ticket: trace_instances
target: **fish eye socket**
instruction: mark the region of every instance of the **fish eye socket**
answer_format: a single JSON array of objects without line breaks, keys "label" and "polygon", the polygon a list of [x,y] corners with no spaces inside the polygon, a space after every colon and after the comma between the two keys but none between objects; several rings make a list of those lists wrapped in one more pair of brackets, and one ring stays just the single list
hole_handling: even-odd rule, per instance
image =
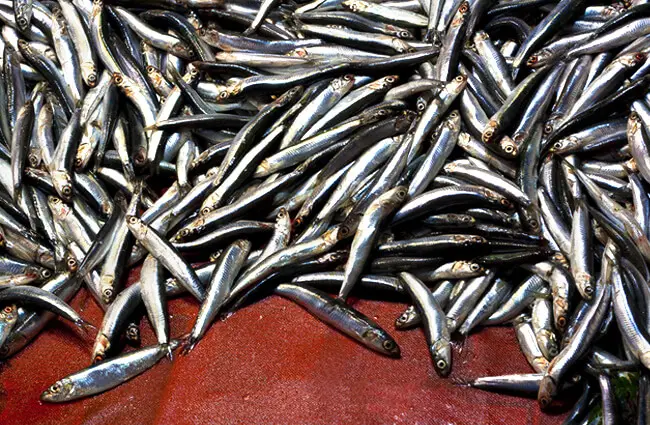
[{"label": "fish eye socket", "polygon": [[12,312],[13,311],[13,307],[9,306],[7,306],[2,310],[7,314]]},{"label": "fish eye socket", "polygon": [[386,350],[390,350],[394,349],[395,345],[395,344],[393,341],[387,340],[383,342],[382,345]]},{"label": "fish eye socket", "polygon": [[500,202],[502,205],[507,206],[510,204],[508,200],[504,199],[501,199]]}]

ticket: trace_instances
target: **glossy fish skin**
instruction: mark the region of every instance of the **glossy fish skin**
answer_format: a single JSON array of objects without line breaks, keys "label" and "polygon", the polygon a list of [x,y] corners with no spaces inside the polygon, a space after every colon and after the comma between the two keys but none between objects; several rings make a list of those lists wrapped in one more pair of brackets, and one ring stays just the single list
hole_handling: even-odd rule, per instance
[{"label": "glossy fish skin", "polygon": [[159,345],[143,348],[97,364],[63,378],[55,383],[41,394],[41,400],[50,403],[59,403],[71,401],[107,391],[139,375],[149,369],[178,345],[178,341],[172,341],[171,345]]},{"label": "glossy fish skin", "polygon": [[162,276],[163,269],[161,263],[149,254],[145,259],[142,266],[140,280],[141,290],[141,294],[147,313],[150,322],[154,330],[159,345],[168,345],[170,336],[167,308],[167,303]]},{"label": "glossy fish skin", "polygon": [[236,281],[228,297],[224,302],[224,305],[228,305],[250,290],[253,286],[277,271],[292,264],[312,258],[328,251],[341,239],[346,236],[349,231],[344,226],[339,227],[335,226],[326,231],[323,235],[310,241],[293,245],[278,251],[250,269]]},{"label": "glossy fish skin", "polygon": [[274,290],[276,294],[295,302],[313,315],[333,328],[354,339],[372,350],[384,355],[396,358],[400,357],[400,348],[389,334],[373,321],[347,305],[342,300],[331,297],[325,293],[313,288],[288,284],[281,284]]},{"label": "glossy fish skin", "polygon": [[223,304],[229,292],[231,287],[245,262],[251,249],[251,242],[241,239],[236,241],[224,250],[219,259],[218,265],[215,268],[210,279],[205,300],[201,307],[195,323],[187,339],[184,343],[184,354],[189,353],[204,334],[214,320]]},{"label": "glossy fish skin", "polygon": [[393,219],[392,224],[395,225],[413,219],[439,211],[442,205],[450,206],[451,205],[478,205],[492,207],[498,209],[506,209],[512,206],[510,202],[503,196],[491,190],[477,186],[466,185],[457,187],[446,187],[432,190],[424,193],[414,198],[408,202],[398,211]]},{"label": "glossy fish skin", "polygon": [[420,167],[413,177],[408,189],[408,198],[412,198],[424,192],[442,168],[445,162],[456,144],[460,130],[460,114],[456,111],[452,111],[449,116],[441,125],[439,129],[437,138],[428,151]]},{"label": "glossy fish skin", "polygon": [[33,105],[31,101],[27,101],[18,112],[11,144],[11,157],[13,187],[12,196],[15,200],[22,185],[22,179],[23,171],[25,167],[27,159],[29,144],[35,119],[35,113]]},{"label": "glossy fish skin", "polygon": [[362,217],[360,221],[351,245],[350,251],[350,255],[345,268],[345,277],[338,295],[342,300],[346,300],[354,286],[361,276],[364,267],[383,221],[403,202],[407,195],[404,187],[399,186],[381,195],[372,202]]},{"label": "glossy fish skin", "polygon": [[452,353],[450,343],[450,335],[447,325],[447,320],[443,311],[438,302],[428,288],[414,276],[403,271],[399,276],[406,290],[412,298],[415,305],[422,318],[427,341],[436,372],[443,377],[448,376],[451,370]]},{"label": "glossy fish skin", "polygon": [[542,354],[537,342],[536,337],[531,324],[530,323],[530,318],[526,316],[520,316],[514,320],[517,339],[522,350],[532,368],[538,373],[544,373],[548,369],[549,363],[547,359]]},{"label": "glossy fish skin", "polygon": [[546,39],[569,20],[574,10],[578,9],[584,0],[575,0],[560,3],[550,12],[528,36],[518,51],[517,55],[513,61],[512,66],[514,70],[518,70],[528,58],[531,53]]},{"label": "glossy fish skin", "polygon": [[3,290],[0,294],[0,301],[7,302],[15,301],[20,303],[31,304],[47,310],[60,316],[72,322],[79,327],[85,327],[89,326],[88,322],[81,318],[78,313],[74,310],[66,303],[55,295],[48,291],[43,289],[29,286],[16,286]]},{"label": "glossy fish skin", "polygon": [[442,45],[436,68],[436,78],[442,81],[450,81],[454,74],[457,67],[459,57],[462,43],[465,37],[465,34],[468,23],[468,17],[471,16],[470,3],[467,1],[463,1],[459,4],[447,31],[446,35],[442,41]]},{"label": "glossy fish skin", "polygon": [[458,329],[458,332],[462,335],[467,335],[477,326],[499,309],[500,305],[511,292],[511,285],[504,280],[497,278],[466,318]]},{"label": "glossy fish skin", "polygon": [[[32,341],[55,315],[48,311],[26,311],[19,307],[18,314],[18,321],[0,349],[0,358],[6,359],[17,353]],[[63,300],[68,301],[76,294],[80,287],[81,281],[77,279],[71,279],[70,273],[66,272],[56,275],[43,285],[42,289],[52,292]]]},{"label": "glossy fish skin", "polygon": [[0,312],[0,348],[7,339],[16,324],[18,318],[18,314],[17,309],[15,305],[7,305]]},{"label": "glossy fish skin", "polygon": [[182,283],[185,288],[199,301],[203,301],[205,297],[205,289],[194,271],[180,255],[177,250],[154,230],[137,217],[128,215],[126,219],[129,229],[135,237],[145,248],[149,253],[162,263],[167,270]]}]

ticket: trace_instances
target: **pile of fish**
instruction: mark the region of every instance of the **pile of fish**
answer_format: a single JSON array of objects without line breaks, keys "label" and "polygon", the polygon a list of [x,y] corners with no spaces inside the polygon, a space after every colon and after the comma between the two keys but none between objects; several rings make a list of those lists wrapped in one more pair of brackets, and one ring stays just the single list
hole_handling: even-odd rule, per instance
[{"label": "pile of fish", "polygon": [[[319,0],[301,3],[273,0],[145,0],[141,1],[61,0],[0,0],[1,37],[0,132],[0,358],[6,360],[34,341],[50,320],[61,316],[95,339],[90,366],[58,381],[41,395],[44,402],[66,402],[106,391],[143,372],[174,351],[188,354],[212,326],[229,326],[227,316],[275,294],[295,302],[323,322],[380,354],[399,358],[400,348],[389,332],[355,309],[348,296],[411,304],[395,322],[396,332],[422,327],[435,370],[442,378],[452,374],[454,344],[484,326],[510,324],[532,369],[516,375],[477,378],[470,386],[536,397],[542,410],[578,391],[581,395],[565,423],[589,423],[595,410],[606,425],[625,417],[644,425],[650,412],[650,197],[650,4],[573,0]],[[179,296],[195,298],[198,312],[189,334],[170,336],[167,300]],[[89,324],[68,303],[79,290],[88,291],[104,312],[103,323]],[[624,375],[638,383],[638,414],[617,408],[616,381]],[[159,344],[123,352],[125,343],[137,343],[142,315],[147,316]],[[134,267],[141,267],[139,282],[126,287],[126,277]]]}]

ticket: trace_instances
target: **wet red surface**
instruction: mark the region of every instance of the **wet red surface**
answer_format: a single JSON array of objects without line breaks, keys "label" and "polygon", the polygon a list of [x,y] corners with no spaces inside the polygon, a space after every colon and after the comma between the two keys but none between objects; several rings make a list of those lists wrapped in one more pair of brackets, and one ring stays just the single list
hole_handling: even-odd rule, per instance
[{"label": "wet red surface", "polygon": [[[541,414],[534,400],[482,392],[453,383],[479,376],[532,372],[517,347],[514,332],[509,327],[482,330],[468,339],[461,352],[455,351],[452,379],[439,379],[433,370],[422,331],[394,332],[392,324],[405,305],[373,301],[358,301],[356,307],[391,332],[401,347],[402,359],[389,359],[376,354],[329,328],[289,301],[273,296],[235,314],[225,322],[217,322],[189,356],[177,356],[172,364],[165,358],[153,369],[107,393],[68,404],[50,405],[39,402],[39,394],[58,379],[87,366],[90,360],[92,341],[83,339],[67,322],[55,321],[29,346],[1,367],[0,374],[0,425],[153,424],[368,424],[549,425],[562,423],[562,415]],[[192,299],[186,298],[170,301],[172,336],[182,336],[191,329],[198,306]],[[101,323],[101,311],[83,291],[72,303],[90,322]],[[148,323],[142,323],[143,342],[150,345],[155,339]]]}]

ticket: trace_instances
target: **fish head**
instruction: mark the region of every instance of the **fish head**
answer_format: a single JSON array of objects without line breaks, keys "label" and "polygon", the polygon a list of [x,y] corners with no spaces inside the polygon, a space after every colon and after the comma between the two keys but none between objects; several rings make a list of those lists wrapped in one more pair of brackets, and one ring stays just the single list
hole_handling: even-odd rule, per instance
[{"label": "fish head", "polygon": [[71,212],[70,206],[63,202],[61,198],[54,196],[48,196],[48,205],[51,211],[55,217],[61,220],[65,219]]},{"label": "fish head", "polygon": [[528,67],[537,68],[543,66],[547,64],[552,55],[552,53],[549,49],[543,48],[532,55],[528,58],[526,63]]},{"label": "fish head", "polygon": [[396,319],[395,324],[396,329],[400,329],[404,328],[409,325],[408,324],[412,322],[417,313],[415,309],[409,308],[406,310]]},{"label": "fish head", "polygon": [[103,332],[99,332],[94,343],[93,350],[93,357],[92,362],[95,363],[103,361],[106,357],[106,353],[110,350],[111,346],[110,341]]},{"label": "fish head", "polygon": [[502,153],[507,157],[514,158],[518,156],[519,152],[517,144],[513,139],[507,136],[503,136],[499,142],[499,148]]},{"label": "fish head", "polygon": [[94,63],[90,62],[81,62],[80,66],[82,77],[85,83],[91,88],[95,87],[97,83],[97,68]]},{"label": "fish head", "polygon": [[63,200],[67,201],[71,201],[73,193],[72,180],[70,175],[67,171],[63,170],[56,170],[51,173],[52,182],[55,189],[57,193]]},{"label": "fish head", "polygon": [[401,354],[400,348],[391,336],[381,329],[375,328],[370,328],[362,334],[362,338],[365,342],[367,344],[372,347],[377,351],[390,357],[399,358]]},{"label": "fish head", "polygon": [[17,307],[14,305],[6,305],[0,312],[0,323],[8,324],[12,324],[16,322],[18,317]]},{"label": "fish head", "polygon": [[62,402],[68,400],[70,396],[74,393],[75,387],[73,382],[69,378],[65,378],[56,382],[41,394],[41,400],[45,402]]},{"label": "fish head", "polygon": [[356,13],[364,11],[368,9],[369,8],[369,4],[367,2],[359,0],[347,0],[341,3],[341,5],[345,8],[350,10],[351,11]]},{"label": "fish head", "polygon": [[148,226],[145,225],[140,218],[132,215],[126,216],[127,225],[132,232],[133,232],[137,239],[141,239],[145,237],[148,231]]},{"label": "fish head", "polygon": [[443,339],[441,339],[436,342],[430,347],[430,352],[434,363],[434,367],[436,372],[439,376],[444,377],[448,376],[451,370],[452,355],[451,346],[449,342]]},{"label": "fish head", "polygon": [[560,154],[569,152],[576,148],[578,144],[577,140],[574,136],[570,136],[559,140],[554,143],[550,149],[550,152]]},{"label": "fish head", "polygon": [[194,50],[185,43],[180,42],[174,44],[171,48],[172,53],[176,56],[187,59],[192,59],[195,55]]},{"label": "fish head", "polygon": [[452,267],[453,272],[468,276],[478,274],[483,271],[483,267],[476,263],[469,261],[455,261]]},{"label": "fish head", "polygon": [[551,403],[553,399],[557,393],[557,385],[553,379],[549,376],[545,376],[541,381],[538,393],[538,403],[543,410],[547,408]]}]

